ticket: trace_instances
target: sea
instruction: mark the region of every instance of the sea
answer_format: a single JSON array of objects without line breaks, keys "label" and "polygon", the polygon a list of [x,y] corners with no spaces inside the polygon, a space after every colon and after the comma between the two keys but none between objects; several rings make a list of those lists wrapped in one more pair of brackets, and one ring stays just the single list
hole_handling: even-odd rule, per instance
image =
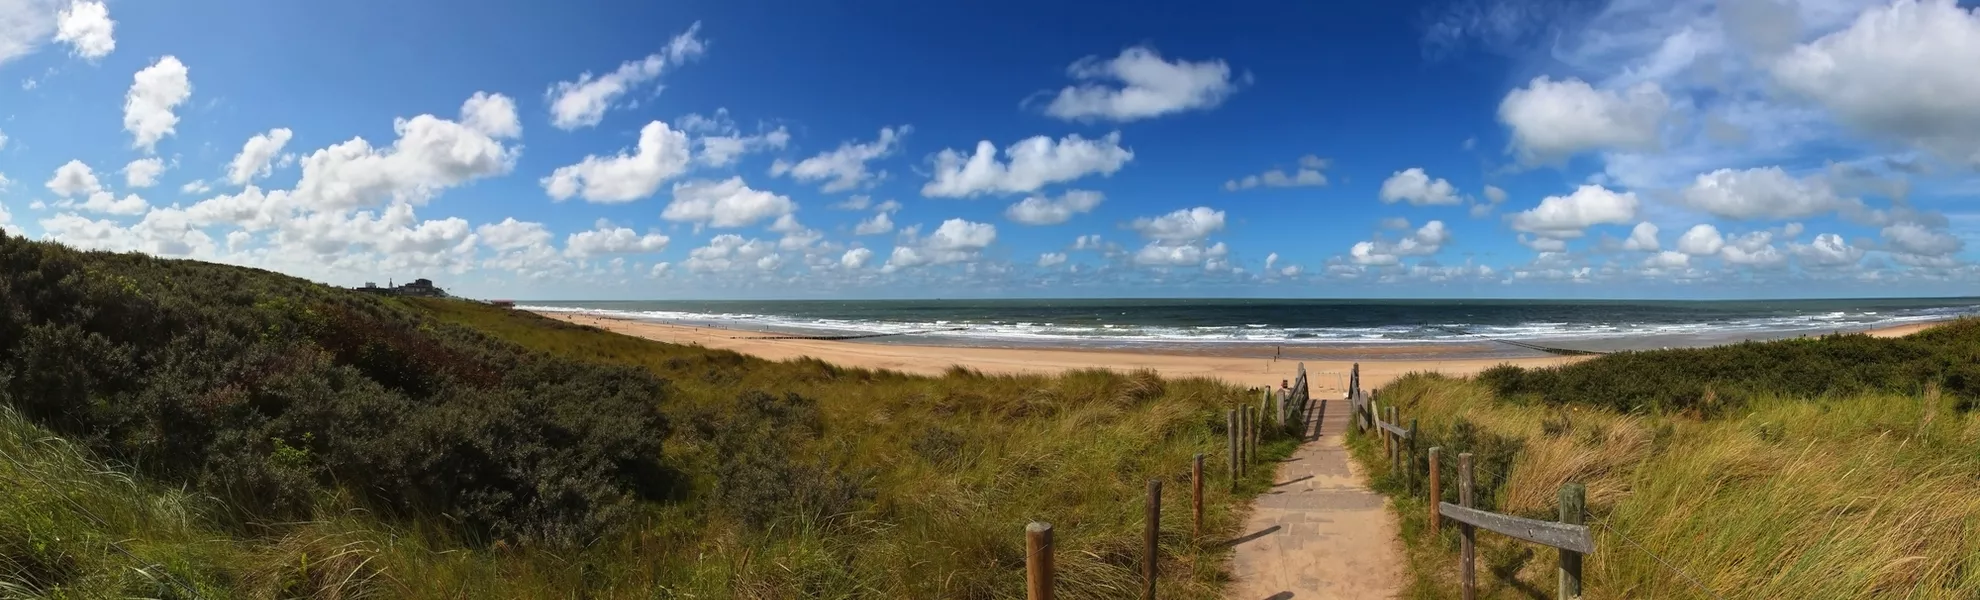
[{"label": "sea", "polygon": [[675,301],[547,301],[522,303],[521,309],[571,312],[688,326],[718,328],[761,337],[811,337],[888,344],[1125,349],[1144,348],[1248,354],[1312,355],[1321,350],[1379,351],[1384,346],[1462,345],[1495,355],[1523,355],[1541,348],[1599,351],[1697,346],[1864,330],[1980,314],[1980,298],[1689,301],[1567,300],[1123,299]]}]

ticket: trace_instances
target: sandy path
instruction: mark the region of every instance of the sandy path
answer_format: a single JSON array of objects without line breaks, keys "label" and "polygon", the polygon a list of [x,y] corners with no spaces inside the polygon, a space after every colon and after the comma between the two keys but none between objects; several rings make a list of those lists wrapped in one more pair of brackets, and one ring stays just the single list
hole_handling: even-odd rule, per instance
[{"label": "sandy path", "polygon": [[[1355,360],[1305,360],[1314,397],[1330,399],[1311,417],[1320,421],[1320,435],[1275,468],[1279,486],[1256,501],[1234,553],[1232,566],[1235,579],[1226,596],[1235,600],[1352,599],[1391,597],[1401,589],[1400,552],[1396,520],[1384,497],[1368,489],[1342,442],[1348,419],[1341,383]],[[1106,351],[975,348],[870,344],[841,341],[734,339],[751,333],[661,324],[570,313],[542,313],[550,317],[661,341],[732,350],[775,360],[810,356],[845,366],[888,369],[937,376],[954,364],[990,373],[1050,373],[1080,368],[1154,369],[1167,377],[1208,376],[1247,386],[1273,386],[1294,376],[1298,361]],[[1498,359],[1383,359],[1373,356],[1360,359],[1363,389],[1375,389],[1408,372],[1433,371],[1462,376],[1506,362],[1530,367],[1571,362],[1586,357],[1557,357]],[[1903,336],[1934,325],[1925,323],[1868,332],[1881,337]]]}]

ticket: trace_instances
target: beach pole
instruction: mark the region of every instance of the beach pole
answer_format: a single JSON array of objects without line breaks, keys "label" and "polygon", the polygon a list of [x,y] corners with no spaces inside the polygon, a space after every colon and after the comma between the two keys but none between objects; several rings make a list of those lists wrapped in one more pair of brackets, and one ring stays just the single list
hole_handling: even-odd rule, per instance
[{"label": "beach pole", "polygon": [[1026,527],[1027,549],[1027,600],[1054,600],[1054,585],[1053,528],[1049,523],[1033,522]]},{"label": "beach pole", "polygon": [[[1582,594],[1582,554],[1566,549],[1559,549],[1559,576],[1558,599],[1563,600],[1578,600]],[[1559,512],[1560,522],[1572,525],[1583,525],[1585,506],[1585,485],[1578,483],[1568,483],[1559,490]]]},{"label": "beach pole", "polygon": [[1203,503],[1204,489],[1204,454],[1199,453],[1194,456],[1192,475],[1192,505],[1193,511],[1192,526],[1192,537],[1201,538],[1204,510]]},{"label": "beach pole", "polygon": [[1407,449],[1407,456],[1405,472],[1407,476],[1408,488],[1412,493],[1417,490],[1416,485],[1418,480],[1414,472],[1416,455],[1415,450],[1417,446],[1418,426],[1417,419],[1412,418],[1409,430],[1409,438],[1406,443]]},{"label": "beach pole", "polygon": [[1238,410],[1233,409],[1227,411],[1227,440],[1231,488],[1235,493],[1240,477]]},{"label": "beach pole", "polygon": [[[1461,536],[1460,559],[1461,600],[1476,600],[1475,541],[1475,526],[1462,522],[1459,527]],[[1459,454],[1459,485],[1460,507],[1473,508],[1473,487],[1472,454],[1468,452]]]},{"label": "beach pole", "polygon": [[1145,541],[1144,570],[1146,585],[1143,596],[1144,600],[1154,600],[1156,596],[1156,587],[1158,576],[1157,559],[1158,561],[1161,499],[1162,482],[1158,479],[1151,479],[1148,483],[1148,495],[1145,530]]}]

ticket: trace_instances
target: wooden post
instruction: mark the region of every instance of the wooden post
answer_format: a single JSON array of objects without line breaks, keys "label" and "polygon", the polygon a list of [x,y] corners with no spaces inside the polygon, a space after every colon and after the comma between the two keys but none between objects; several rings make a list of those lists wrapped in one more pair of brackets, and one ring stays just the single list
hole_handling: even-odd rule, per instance
[{"label": "wooden post", "polygon": [[1193,523],[1192,536],[1199,539],[1202,534],[1204,507],[1204,454],[1199,453],[1194,456],[1192,473],[1193,515]]},{"label": "wooden post", "polygon": [[1236,490],[1241,474],[1238,417],[1238,411],[1234,409],[1227,411],[1227,434],[1230,477],[1232,491]]},{"label": "wooden post", "polygon": [[1158,574],[1157,565],[1159,548],[1158,544],[1160,524],[1161,494],[1161,480],[1153,479],[1148,482],[1148,494],[1145,531],[1144,571],[1146,582],[1143,596],[1144,600],[1154,600],[1156,596],[1156,586]]},{"label": "wooden post", "polygon": [[1405,472],[1407,476],[1408,488],[1412,494],[1417,490],[1415,486],[1419,481],[1414,471],[1416,465],[1415,460],[1417,456],[1415,452],[1417,446],[1418,426],[1417,419],[1412,418],[1409,430],[1409,437],[1406,443],[1407,453],[1405,464]]},{"label": "wooden post", "polygon": [[[1404,482],[1407,483],[1406,474],[1402,472],[1403,454],[1403,445],[1406,441],[1392,434],[1394,441],[1390,455],[1391,461],[1391,475],[1403,475]],[[1391,423],[1399,427],[1399,409],[1391,406]]]},{"label": "wooden post", "polygon": [[1054,596],[1055,567],[1053,553],[1053,528],[1049,523],[1033,522],[1026,527],[1027,549],[1027,600],[1052,600]]},{"label": "wooden post", "polygon": [[[1461,545],[1461,560],[1460,571],[1462,600],[1476,600],[1475,545],[1475,529],[1473,525],[1460,523]],[[1467,452],[1459,454],[1459,505],[1468,508],[1473,508],[1473,488],[1472,453]]]},{"label": "wooden post", "polygon": [[[1564,549],[1559,549],[1559,578],[1558,599],[1563,600],[1576,600],[1581,597],[1582,557],[1580,553]],[[1578,483],[1567,483],[1559,490],[1559,512],[1560,522],[1573,525],[1583,525],[1585,506],[1585,485]]]},{"label": "wooden post", "polygon": [[1441,510],[1441,492],[1439,474],[1440,447],[1430,447],[1428,451],[1428,488],[1429,528],[1432,537],[1436,537],[1440,532]]},{"label": "wooden post", "polygon": [[1248,476],[1251,457],[1251,431],[1250,426],[1251,408],[1248,404],[1240,407],[1239,412],[1240,446],[1240,476]]}]

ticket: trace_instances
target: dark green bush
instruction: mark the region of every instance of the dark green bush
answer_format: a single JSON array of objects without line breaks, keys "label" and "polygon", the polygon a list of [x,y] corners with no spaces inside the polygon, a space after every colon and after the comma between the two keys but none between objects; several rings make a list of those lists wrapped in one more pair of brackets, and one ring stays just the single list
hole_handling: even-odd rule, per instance
[{"label": "dark green bush", "polygon": [[[671,393],[666,383],[642,369],[582,363],[533,351],[436,320],[395,300],[317,285],[266,271],[129,254],[87,252],[0,235],[0,397],[27,416],[145,472],[223,497],[241,522],[306,518],[326,490],[338,486],[379,509],[410,517],[445,516],[475,538],[577,544],[597,536],[628,515],[638,499],[655,497],[678,485],[674,471],[660,462],[669,426],[659,409]],[[814,406],[765,407],[764,411],[804,411]]]}]

